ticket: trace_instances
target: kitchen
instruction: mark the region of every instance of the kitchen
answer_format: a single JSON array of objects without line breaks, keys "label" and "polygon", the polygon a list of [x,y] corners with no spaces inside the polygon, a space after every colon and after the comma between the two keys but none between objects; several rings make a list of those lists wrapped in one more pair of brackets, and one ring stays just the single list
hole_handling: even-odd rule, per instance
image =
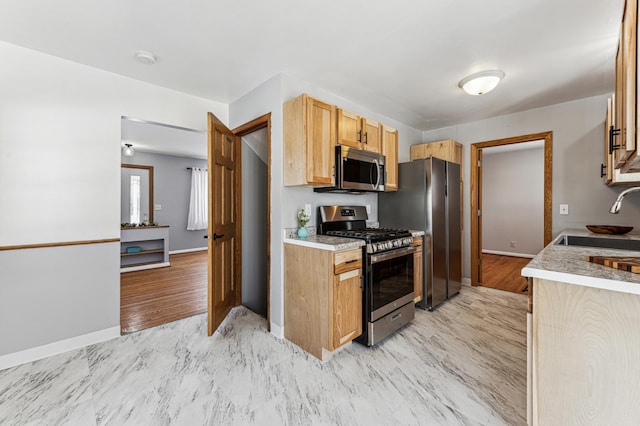
[{"label": "kitchen", "polygon": [[[35,107],[29,108],[13,122],[3,123],[3,140],[26,140],[58,163],[52,165],[39,156],[37,163],[56,185],[51,195],[41,190],[41,184],[35,176],[28,176],[26,183],[32,196],[20,195],[3,186],[3,194],[13,194],[17,206],[26,204],[28,212],[39,212],[42,201],[59,208],[24,220],[24,213],[5,208],[2,245],[7,246],[67,241],[117,238],[117,222],[110,206],[117,204],[119,198],[114,184],[120,154],[111,147],[119,135],[118,120],[124,113],[203,130],[203,111],[210,110],[228,121],[232,128],[267,112],[273,112],[273,141],[282,141],[282,104],[303,92],[385,123],[385,117],[364,102],[344,101],[345,94],[336,88],[330,96],[327,87],[285,74],[255,82],[253,90],[227,104],[206,101],[144,85],[4,43],[1,52],[11,66],[4,67],[3,81],[14,82],[13,96],[4,99],[19,104],[36,92],[43,104],[66,105],[48,119]],[[422,132],[402,123],[387,122],[400,133],[399,161],[407,162],[409,145],[437,140],[454,139],[465,145],[465,158],[469,158],[468,144],[476,142],[550,130],[554,131],[553,216],[554,235],[564,228],[576,228],[588,223],[633,224],[639,212],[637,201],[629,196],[619,218],[609,219],[608,208],[620,190],[602,185],[597,174],[601,161],[602,126],[607,97],[603,91],[572,99],[559,99],[554,103],[502,114],[496,110],[493,118],[468,115],[469,119],[436,127]],[[105,271],[106,279],[93,281],[91,270],[82,271],[83,281],[96,283],[86,298],[88,310],[99,315],[81,312],[74,316],[74,323],[85,323],[86,327],[73,326],[69,320],[55,322],[60,314],[46,306],[37,306],[43,314],[32,321],[23,312],[30,312],[29,299],[12,292],[7,294],[12,306],[2,306],[4,312],[11,312],[21,319],[21,337],[16,339],[6,325],[3,331],[9,340],[4,339],[3,355],[117,326],[117,302],[112,295],[112,283],[117,280],[117,266],[105,259],[117,256],[112,250],[88,246],[81,250],[66,249],[70,258],[90,262],[94,270]],[[307,189],[282,187],[283,152],[280,143],[274,142],[272,156],[273,197],[272,202],[272,330],[275,334],[284,326],[281,288],[277,286],[283,282],[282,229],[296,226],[295,211],[311,201],[313,211],[320,205],[346,204],[339,195],[313,194]],[[24,251],[20,254],[2,251],[2,265],[43,264],[43,276],[66,276],[63,270],[75,268],[68,260],[62,260],[59,267],[46,262],[46,257],[54,254]],[[15,270],[13,265],[5,275],[38,293],[44,279],[34,271]],[[11,182],[9,174],[19,173],[16,167],[25,163],[24,145],[9,145],[9,153],[21,161],[10,161],[3,157],[3,182]],[[50,130],[49,141],[59,145],[54,153],[35,130],[25,125],[30,115],[44,121]],[[86,206],[73,205],[75,209],[65,209],[56,198],[69,200],[63,183],[80,192],[88,202]],[[59,277],[55,281],[61,295],[83,294],[83,287],[68,289]],[[373,219],[377,219],[378,203],[375,197],[363,195],[358,204],[371,204]],[[465,232],[464,265],[468,265],[469,217],[464,215]],[[92,191],[65,174],[65,170],[77,170]],[[570,205],[570,215],[560,217],[556,206],[561,203]],[[80,103],[85,123],[77,123],[72,113]],[[37,330],[47,322],[56,326],[42,334]],[[469,187],[465,186],[465,211],[469,211]],[[613,60],[613,40],[605,56]],[[78,87],[76,92],[63,91],[62,87]],[[101,99],[104,106],[94,107],[96,98]],[[99,303],[92,302],[96,294],[103,295]],[[451,90],[459,91],[456,77]],[[607,84],[606,94],[611,92],[613,84]],[[54,70],[49,75],[36,70]],[[621,4],[615,14],[619,20]],[[8,104],[6,110],[17,112]],[[60,225],[74,222],[74,227]],[[315,217],[309,225],[317,225]],[[510,77],[507,72],[505,87]],[[90,140],[90,149],[85,145]]]}]

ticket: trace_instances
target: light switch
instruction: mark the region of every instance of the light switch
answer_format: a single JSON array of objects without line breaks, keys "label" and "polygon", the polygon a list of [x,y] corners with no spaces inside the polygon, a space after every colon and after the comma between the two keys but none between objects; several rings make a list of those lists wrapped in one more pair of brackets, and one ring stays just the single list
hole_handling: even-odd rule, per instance
[{"label": "light switch", "polygon": [[371,205],[369,204],[366,205],[366,210],[367,214],[371,214]]},{"label": "light switch", "polygon": [[305,204],[304,208],[305,210],[306,215],[309,217],[311,217],[311,204]]},{"label": "light switch", "polygon": [[569,213],[569,208],[568,204],[560,204],[559,207],[559,214],[562,215],[568,215]]},{"label": "light switch", "polygon": [[162,208],[161,204],[154,204],[154,210],[157,211],[161,211],[162,209]]}]

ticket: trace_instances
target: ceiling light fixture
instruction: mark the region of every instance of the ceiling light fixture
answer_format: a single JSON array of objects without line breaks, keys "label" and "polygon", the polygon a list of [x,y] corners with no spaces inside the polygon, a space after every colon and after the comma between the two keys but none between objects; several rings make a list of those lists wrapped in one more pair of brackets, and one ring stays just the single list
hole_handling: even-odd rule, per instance
[{"label": "ceiling light fixture", "polygon": [[471,95],[482,95],[489,92],[494,89],[505,75],[504,72],[497,70],[491,70],[489,71],[483,71],[468,76],[461,80],[458,85],[467,93]]},{"label": "ceiling light fixture", "polygon": [[132,146],[132,144],[125,144],[125,145],[123,148],[123,155],[128,157],[132,157],[135,153],[135,151]]},{"label": "ceiling light fixture", "polygon": [[151,65],[155,63],[156,59],[155,55],[153,53],[146,51],[142,50],[138,50],[135,54],[135,58],[140,62],[147,65]]}]

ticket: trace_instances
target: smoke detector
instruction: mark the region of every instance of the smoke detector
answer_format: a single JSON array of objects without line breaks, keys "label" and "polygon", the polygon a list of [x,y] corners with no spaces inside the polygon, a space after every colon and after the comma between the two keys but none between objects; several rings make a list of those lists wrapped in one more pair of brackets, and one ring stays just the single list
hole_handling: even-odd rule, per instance
[{"label": "smoke detector", "polygon": [[151,65],[155,63],[156,59],[155,55],[152,53],[147,51],[141,50],[137,50],[134,56],[137,60],[142,63],[147,65]]}]

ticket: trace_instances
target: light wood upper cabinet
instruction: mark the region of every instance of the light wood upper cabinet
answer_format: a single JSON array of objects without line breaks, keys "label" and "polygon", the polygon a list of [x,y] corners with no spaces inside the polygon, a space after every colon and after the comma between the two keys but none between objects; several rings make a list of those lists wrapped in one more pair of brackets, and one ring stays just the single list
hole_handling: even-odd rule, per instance
[{"label": "light wood upper cabinet", "polygon": [[337,140],[337,144],[351,147],[359,149],[361,148],[362,138],[362,122],[361,117],[356,114],[340,108],[337,108],[337,132],[338,136]]},{"label": "light wood upper cabinet", "polygon": [[640,183],[640,172],[628,173],[624,173],[618,168],[614,168],[614,158],[616,151],[610,148],[615,142],[616,137],[611,134],[612,125],[616,120],[616,112],[614,107],[616,104],[616,96],[614,95],[608,99],[607,112],[605,117],[604,146],[604,160],[600,169],[600,175],[603,179],[603,183],[609,186],[626,185],[634,185]]},{"label": "light wood upper cabinet", "polygon": [[378,153],[382,153],[381,145],[382,131],[380,123],[366,118],[362,118],[362,126],[364,133],[362,143],[362,150]]},{"label": "light wood upper cabinet", "polygon": [[337,115],[337,122],[338,144],[376,153],[381,153],[381,138],[382,136],[380,123],[360,116],[356,114],[340,108],[338,108]]},{"label": "light wood upper cabinet", "polygon": [[285,337],[318,358],[324,360],[331,356],[331,352],[362,334],[362,248],[350,249],[335,252],[285,243],[284,307],[285,315]]},{"label": "light wood upper cabinet", "polygon": [[289,101],[284,104],[284,148],[285,152],[284,177],[284,186],[332,186],[334,182],[334,160],[336,141],[336,107],[303,94]]},{"label": "light wood upper cabinet", "polygon": [[397,191],[398,187],[398,130],[382,124],[382,154],[386,156],[385,163],[386,173],[385,190],[386,192],[391,191]]}]

